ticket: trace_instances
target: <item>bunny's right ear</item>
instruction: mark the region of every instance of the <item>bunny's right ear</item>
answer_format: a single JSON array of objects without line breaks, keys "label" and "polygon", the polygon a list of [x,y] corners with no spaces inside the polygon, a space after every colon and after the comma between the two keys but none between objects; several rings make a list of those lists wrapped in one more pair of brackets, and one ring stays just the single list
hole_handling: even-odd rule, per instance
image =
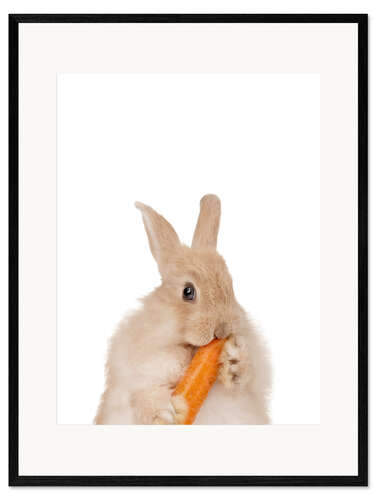
[{"label": "bunny's right ear", "polygon": [[209,247],[216,249],[221,213],[221,206],[220,199],[215,195],[211,194],[207,194],[200,200],[200,212],[193,238],[192,244],[192,248]]},{"label": "bunny's right ear", "polygon": [[168,258],[180,245],[179,239],[176,233],[170,223],[154,210],[150,207],[139,202],[135,202],[135,206],[141,211],[145,228],[148,238],[150,247],[152,254],[157,262],[159,267],[168,260]]}]

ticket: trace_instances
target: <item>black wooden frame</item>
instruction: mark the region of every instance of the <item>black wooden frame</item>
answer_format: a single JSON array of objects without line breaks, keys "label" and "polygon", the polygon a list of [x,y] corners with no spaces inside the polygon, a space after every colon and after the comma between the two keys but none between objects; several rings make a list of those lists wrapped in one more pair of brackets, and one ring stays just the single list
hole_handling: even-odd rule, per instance
[{"label": "black wooden frame", "polygon": [[[60,14],[10,14],[9,19],[9,485],[17,486],[230,486],[366,486],[368,470],[368,228],[368,32],[367,14],[140,14],[80,14],[76,15]],[[281,23],[354,23],[358,25],[358,475],[354,476],[85,476],[19,476],[18,469],[19,441],[18,436],[18,413],[19,409],[18,390],[18,229],[18,126],[19,120],[18,97],[18,29],[20,23],[99,23]]]}]

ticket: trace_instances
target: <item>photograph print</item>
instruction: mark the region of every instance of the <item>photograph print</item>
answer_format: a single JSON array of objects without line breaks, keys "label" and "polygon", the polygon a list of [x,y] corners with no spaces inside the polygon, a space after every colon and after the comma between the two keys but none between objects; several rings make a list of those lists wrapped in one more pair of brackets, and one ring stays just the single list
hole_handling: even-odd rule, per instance
[{"label": "photograph print", "polygon": [[58,423],[111,425],[146,424],[263,424],[320,423],[319,187],[319,75],[209,74],[184,74],[58,75],[58,213],[58,327]]}]

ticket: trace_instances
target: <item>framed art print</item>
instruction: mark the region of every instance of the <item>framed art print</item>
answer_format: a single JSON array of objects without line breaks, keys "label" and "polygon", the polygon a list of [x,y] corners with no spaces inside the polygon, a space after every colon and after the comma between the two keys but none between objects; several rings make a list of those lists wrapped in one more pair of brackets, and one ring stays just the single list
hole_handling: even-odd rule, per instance
[{"label": "framed art print", "polygon": [[10,237],[10,420],[10,485],[367,485],[367,16],[363,14],[295,15],[206,14],[94,15],[13,15],[9,15]]}]

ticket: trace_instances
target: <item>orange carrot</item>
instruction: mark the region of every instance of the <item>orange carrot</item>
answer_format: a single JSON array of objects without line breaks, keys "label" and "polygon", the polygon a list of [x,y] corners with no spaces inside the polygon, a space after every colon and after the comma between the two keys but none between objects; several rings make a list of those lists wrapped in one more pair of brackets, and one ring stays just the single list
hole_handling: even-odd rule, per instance
[{"label": "orange carrot", "polygon": [[195,418],[217,377],[219,368],[219,357],[226,339],[214,339],[208,344],[199,348],[193,358],[184,375],[173,393],[173,400],[179,423],[191,425]]}]

